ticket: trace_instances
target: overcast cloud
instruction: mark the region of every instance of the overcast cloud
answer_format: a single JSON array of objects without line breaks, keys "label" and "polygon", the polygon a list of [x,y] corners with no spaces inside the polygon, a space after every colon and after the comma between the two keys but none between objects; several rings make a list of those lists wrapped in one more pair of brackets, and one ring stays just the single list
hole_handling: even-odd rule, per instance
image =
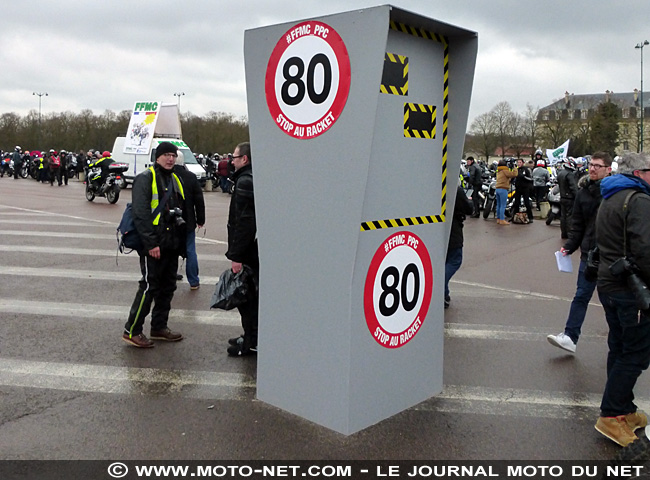
[{"label": "overcast cloud", "polygon": [[[212,111],[247,117],[243,51],[244,31],[253,28],[343,12],[381,4],[363,0],[246,0],[232,1],[210,0],[113,0],[109,2],[2,0],[3,33],[0,37],[0,62],[1,68],[0,113],[15,112],[23,115],[38,108],[38,98],[32,92],[48,92],[42,99],[42,113],[90,109],[96,112],[130,110],[136,100],[176,101],[175,93],[182,92],[181,111],[202,115]],[[650,4],[648,0],[613,1],[445,0],[403,0],[392,4],[399,8],[478,32],[479,47],[469,119],[488,111],[500,101],[508,101],[515,111],[523,113],[528,103],[538,108],[562,97],[565,91],[572,93],[628,92],[640,87],[640,51],[633,46],[650,37]]]}]

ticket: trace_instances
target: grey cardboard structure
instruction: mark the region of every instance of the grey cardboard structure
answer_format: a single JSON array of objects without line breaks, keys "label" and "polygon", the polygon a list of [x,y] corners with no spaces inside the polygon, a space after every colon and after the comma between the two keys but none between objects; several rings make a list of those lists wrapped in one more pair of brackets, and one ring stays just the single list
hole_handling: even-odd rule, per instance
[{"label": "grey cardboard structure", "polygon": [[[310,138],[297,138],[283,130],[274,114],[266,77],[285,40],[289,45],[296,22],[248,30],[245,35],[245,63],[261,274],[257,398],[346,435],[350,434],[404,410],[442,391],[443,383],[444,312],[443,308],[444,264],[469,107],[477,48],[476,33],[386,5],[313,19],[340,36],[349,57],[349,79],[340,65],[341,85],[349,80],[349,91],[344,107],[325,131]],[[285,69],[285,82],[300,83],[296,70]],[[307,50],[320,48],[305,35],[299,41]],[[284,93],[300,97],[296,84]],[[324,81],[304,93],[318,94]],[[384,338],[379,330],[396,333]],[[276,99],[282,97],[280,87],[276,87]]]}]

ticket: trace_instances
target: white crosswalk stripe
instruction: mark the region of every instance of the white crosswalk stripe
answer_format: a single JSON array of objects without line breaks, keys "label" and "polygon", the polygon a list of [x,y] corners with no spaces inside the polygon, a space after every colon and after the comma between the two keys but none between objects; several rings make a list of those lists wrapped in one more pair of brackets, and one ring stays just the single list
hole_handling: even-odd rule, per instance
[{"label": "white crosswalk stripe", "polygon": [[[0,386],[87,392],[102,394],[161,395],[206,399],[250,401],[255,398],[255,378],[244,374],[186,369],[161,369],[10,358],[0,354]],[[464,385],[445,385],[443,393],[416,406],[415,410],[426,411],[554,418],[575,418],[581,414],[593,418],[600,402],[601,392],[580,393],[523,389],[493,388]],[[56,214],[0,205],[0,225],[35,225],[38,230],[24,229],[0,230],[0,251],[18,254],[35,254],[43,252],[43,246],[23,245],[20,239],[74,239],[86,241],[87,247],[66,247],[59,244],[48,247],[48,253],[57,256],[87,256],[104,257],[115,256],[115,250],[107,248],[90,248],[92,241],[115,240],[114,232],[104,233],[115,224],[66,214]],[[5,297],[0,300],[0,315],[11,319],[11,315],[62,317],[69,319],[88,319],[110,322],[127,316],[130,305],[94,304],[92,309],[81,303],[23,300]],[[117,272],[55,267],[32,267],[0,264],[0,277],[81,280],[85,282],[137,282],[140,276],[136,268]],[[548,332],[535,328],[448,322],[445,326],[445,337],[450,340],[463,339],[474,341],[543,342]],[[453,281],[454,287],[454,301],[461,301],[463,297],[488,296],[495,298],[525,296],[541,301],[564,302],[568,305],[572,298],[503,288],[473,282]],[[198,304],[195,310],[172,309],[169,317],[180,324],[216,327],[239,327],[241,322],[237,312],[211,311]],[[228,262],[224,255],[198,253],[200,261]],[[224,245],[225,241],[198,237],[197,244]],[[581,342],[605,341],[604,335],[582,335]],[[219,277],[202,275],[201,280],[204,285],[215,284]],[[82,232],[56,231],[47,227],[74,227]],[[642,398],[636,401],[641,406],[650,405],[650,399]],[[46,216],[46,220],[38,220],[39,216]],[[601,307],[595,300],[592,306]]]}]

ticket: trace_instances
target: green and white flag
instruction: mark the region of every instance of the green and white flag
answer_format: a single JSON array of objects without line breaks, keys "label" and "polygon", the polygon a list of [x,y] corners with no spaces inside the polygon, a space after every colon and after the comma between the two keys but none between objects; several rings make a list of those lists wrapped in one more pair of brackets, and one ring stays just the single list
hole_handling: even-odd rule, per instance
[{"label": "green and white flag", "polygon": [[568,156],[569,140],[568,140],[560,146],[555,149],[546,149],[546,152],[549,163],[549,165],[553,165],[560,161]]}]

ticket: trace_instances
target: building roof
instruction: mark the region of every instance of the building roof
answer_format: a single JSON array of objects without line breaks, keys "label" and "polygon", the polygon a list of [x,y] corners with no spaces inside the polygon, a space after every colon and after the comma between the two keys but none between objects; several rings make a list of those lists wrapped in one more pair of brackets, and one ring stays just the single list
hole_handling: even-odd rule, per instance
[{"label": "building roof", "polygon": [[[540,111],[547,110],[587,110],[595,108],[598,105],[608,100],[622,108],[631,107],[639,107],[641,98],[640,91],[636,90],[632,92],[617,93],[608,91],[598,94],[570,94],[566,91],[564,96],[556,101],[544,107],[540,108]],[[643,92],[643,102],[645,109],[650,105],[650,92]]]}]

